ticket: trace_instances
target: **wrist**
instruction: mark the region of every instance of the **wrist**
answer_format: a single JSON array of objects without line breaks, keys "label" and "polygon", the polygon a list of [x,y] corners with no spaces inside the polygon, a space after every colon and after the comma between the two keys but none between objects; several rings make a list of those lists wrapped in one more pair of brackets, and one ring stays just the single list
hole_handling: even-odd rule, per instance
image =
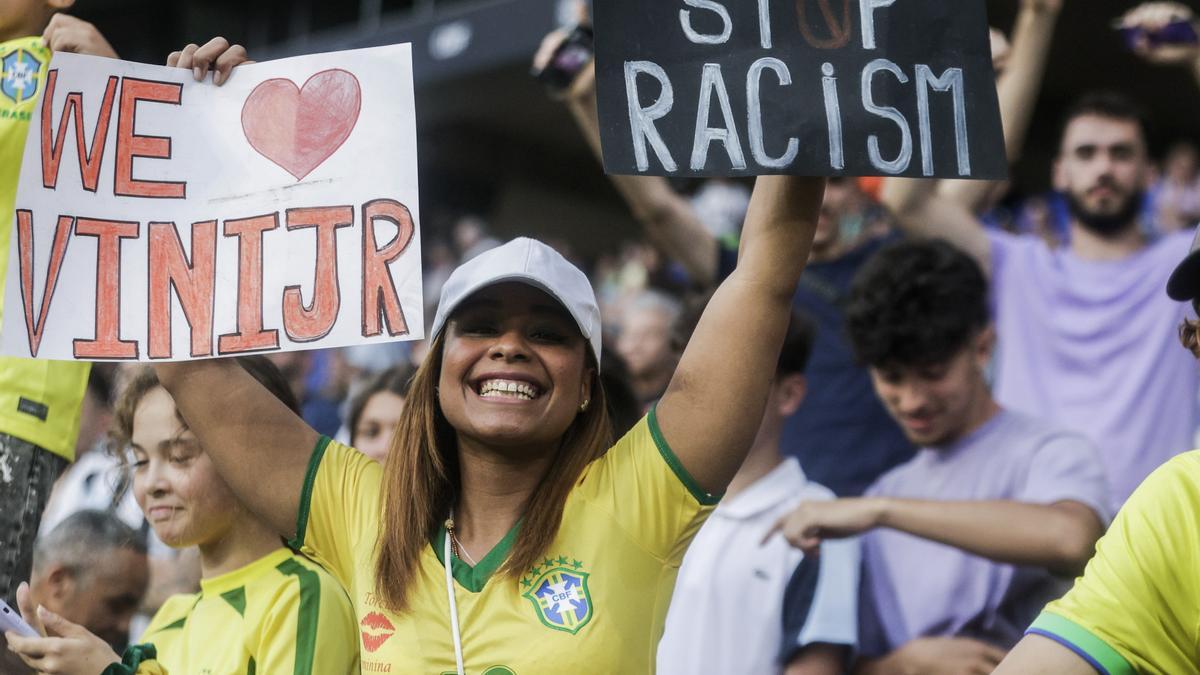
[{"label": "wrist", "polygon": [[873,527],[892,527],[894,503],[891,499],[884,497],[875,497],[871,498],[871,508]]}]

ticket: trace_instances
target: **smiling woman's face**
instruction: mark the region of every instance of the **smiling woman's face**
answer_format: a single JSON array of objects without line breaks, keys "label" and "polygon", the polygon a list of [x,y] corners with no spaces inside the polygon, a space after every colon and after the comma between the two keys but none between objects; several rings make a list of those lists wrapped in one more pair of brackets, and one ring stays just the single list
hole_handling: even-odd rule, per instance
[{"label": "smiling woman's face", "polygon": [[587,344],[573,319],[559,303],[542,291],[521,283],[503,283],[483,289],[462,303],[448,321],[439,384],[439,402],[444,415],[460,436],[493,448],[514,448],[536,453],[556,449],[559,441],[577,415],[581,404],[589,398],[594,371],[586,365]]}]

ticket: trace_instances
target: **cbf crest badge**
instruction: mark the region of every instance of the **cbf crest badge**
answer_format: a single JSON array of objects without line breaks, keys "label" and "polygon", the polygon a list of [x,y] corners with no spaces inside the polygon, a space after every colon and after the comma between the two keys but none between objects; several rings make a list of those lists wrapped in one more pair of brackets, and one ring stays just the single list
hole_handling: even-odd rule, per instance
[{"label": "cbf crest badge", "polygon": [[24,49],[16,49],[4,56],[0,63],[2,70],[0,74],[0,92],[17,104],[35,98],[39,87],[39,73],[42,65],[40,60]]},{"label": "cbf crest badge", "polygon": [[589,572],[583,571],[583,562],[561,557],[555,560],[548,559],[531,569],[528,576],[522,578],[523,597],[529,599],[538,617],[546,627],[576,635],[594,616],[594,606],[588,587]]}]

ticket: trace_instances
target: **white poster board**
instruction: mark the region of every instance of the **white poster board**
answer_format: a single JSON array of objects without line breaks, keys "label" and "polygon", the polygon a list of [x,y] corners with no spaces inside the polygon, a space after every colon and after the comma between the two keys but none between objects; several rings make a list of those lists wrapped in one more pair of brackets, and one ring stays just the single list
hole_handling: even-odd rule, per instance
[{"label": "white poster board", "polygon": [[236,68],[226,83],[195,82],[192,71],[61,53],[55,55],[42,87],[44,98],[33,117],[23,159],[11,240],[0,350],[4,355],[69,360],[176,360],[364,344],[422,337],[423,325],[415,112],[409,44],[298,57]]}]

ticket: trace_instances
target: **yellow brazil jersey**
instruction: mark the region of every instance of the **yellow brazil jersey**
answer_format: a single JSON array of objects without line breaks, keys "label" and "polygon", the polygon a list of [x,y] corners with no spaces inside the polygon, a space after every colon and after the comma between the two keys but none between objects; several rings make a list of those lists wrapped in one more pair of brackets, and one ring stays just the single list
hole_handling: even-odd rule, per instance
[{"label": "yellow brazil jersey", "polygon": [[[84,395],[89,369],[86,363],[43,361],[0,357],[0,432],[25,440],[70,460],[74,459],[74,448],[79,429],[80,406]],[[0,321],[3,317],[3,289],[7,270],[17,187],[25,141],[34,109],[39,102],[51,54],[42,44],[39,36],[0,42]],[[9,317],[15,324],[5,330],[23,330],[21,309],[17,308]]]},{"label": "yellow brazil jersey", "polygon": [[[675,578],[686,548],[717,500],[699,490],[662,438],[652,411],[604,456],[590,465],[567,499],[560,528],[543,560],[516,579],[494,573],[504,562],[516,535],[515,529],[473,568],[455,558],[452,564],[466,675],[558,675],[564,673],[618,673],[629,675],[651,672]],[[361,634],[362,672],[440,675],[456,671],[442,552],[445,532],[440,532],[422,554],[418,578],[410,592],[410,609],[399,615],[382,608],[374,592],[376,549],[383,503],[381,466],[352,449],[324,438],[313,455],[302,501],[296,544],[341,580],[351,594]]]},{"label": "yellow brazil jersey", "polygon": [[1063,598],[1049,605],[1028,632],[1047,637],[1074,651],[1104,675],[1160,674],[1171,675],[1197,672],[1200,655],[1200,451],[1178,456],[1153,473],[1129,499],[1097,547],[1097,553],[1071,591]]},{"label": "yellow brazil jersey", "polygon": [[[154,646],[159,664],[171,675],[339,675],[358,673],[355,621],[351,604],[342,587],[325,571],[302,556],[282,548],[238,570],[202,582],[200,594],[173,596],[158,610],[141,639]],[[144,675],[155,672],[145,663],[136,672]]]}]

